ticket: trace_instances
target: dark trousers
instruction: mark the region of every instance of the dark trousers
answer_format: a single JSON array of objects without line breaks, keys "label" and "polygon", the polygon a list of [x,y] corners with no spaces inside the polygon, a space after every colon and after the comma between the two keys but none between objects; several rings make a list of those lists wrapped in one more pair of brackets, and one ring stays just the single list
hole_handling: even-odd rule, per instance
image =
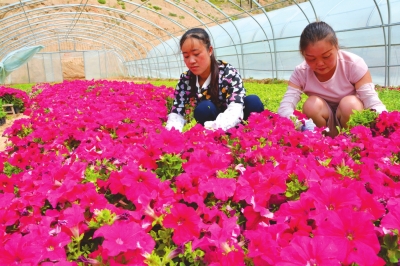
[{"label": "dark trousers", "polygon": [[[194,111],[194,117],[198,123],[204,125],[204,122],[209,121],[214,121],[217,117],[220,112],[216,106],[209,100],[201,101],[197,106]],[[260,112],[264,111],[264,107],[260,99],[257,95],[249,95],[244,98],[244,115],[243,120],[247,120],[251,113],[254,112],[260,113]]]}]

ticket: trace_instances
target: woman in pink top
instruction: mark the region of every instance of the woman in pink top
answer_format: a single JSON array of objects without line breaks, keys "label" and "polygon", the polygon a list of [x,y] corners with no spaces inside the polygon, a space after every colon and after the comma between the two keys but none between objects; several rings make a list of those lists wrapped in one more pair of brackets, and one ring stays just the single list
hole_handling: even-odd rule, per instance
[{"label": "woman in pink top", "polygon": [[339,133],[336,127],[346,127],[353,110],[373,109],[380,113],[387,110],[377,95],[368,67],[362,58],[349,52],[339,50],[338,41],[335,33],[331,27],[324,22],[320,21],[309,24],[303,31],[300,38],[300,51],[303,56],[305,61],[296,67],[290,78],[288,88],[280,104],[278,111],[278,115],[288,118],[292,116],[297,104],[301,98],[301,94],[305,93],[308,97],[303,106],[303,113],[314,122],[317,127],[328,127],[327,135],[334,137]]}]

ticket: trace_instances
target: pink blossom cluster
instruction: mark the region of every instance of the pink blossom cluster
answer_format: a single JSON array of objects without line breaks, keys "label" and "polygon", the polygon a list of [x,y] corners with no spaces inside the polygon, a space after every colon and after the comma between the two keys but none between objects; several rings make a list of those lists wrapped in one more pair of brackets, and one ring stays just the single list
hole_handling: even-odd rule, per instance
[{"label": "pink blossom cluster", "polygon": [[[40,84],[42,92],[31,99],[31,108],[26,111],[30,118],[18,120],[4,133],[12,143],[0,156],[0,265],[79,265],[151,265],[152,255],[163,246],[173,249],[165,258],[171,260],[178,259],[184,245],[190,243],[193,250],[203,250],[204,256],[195,259],[207,265],[381,265],[396,262],[399,251],[397,238],[400,225],[400,165],[400,112],[381,113],[372,129],[360,126],[335,138],[325,137],[320,132],[300,132],[295,130],[291,121],[267,110],[259,114],[253,113],[247,122],[227,131],[207,131],[200,124],[183,133],[166,130],[163,125],[167,118],[167,100],[173,97],[173,89],[145,84],[111,81],[80,81],[76,80],[53,85]],[[182,169],[171,178],[161,178],[160,173],[171,169],[159,162],[169,154],[182,160]],[[153,233],[172,231],[170,240],[164,242]],[[112,215],[104,222],[100,217],[103,210],[109,210]]]},{"label": "pink blossom cluster", "polygon": [[19,98],[24,104],[24,106],[29,106],[29,97],[27,93],[23,91],[18,89],[1,86],[0,87],[0,98],[2,98],[6,96],[12,96],[16,98]]},{"label": "pink blossom cluster", "polygon": [[381,87],[381,89],[385,89],[399,91],[400,90],[400,86],[389,86],[387,87]]}]

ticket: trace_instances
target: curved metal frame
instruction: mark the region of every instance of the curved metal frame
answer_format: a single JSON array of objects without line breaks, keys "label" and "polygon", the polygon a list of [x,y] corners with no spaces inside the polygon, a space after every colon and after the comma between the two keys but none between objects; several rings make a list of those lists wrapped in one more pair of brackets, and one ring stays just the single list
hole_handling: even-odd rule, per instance
[{"label": "curved metal frame", "polygon": [[[174,36],[158,25],[148,20],[141,17],[134,15],[129,16],[133,17],[145,23],[150,25],[155,28],[165,33],[166,33],[165,36],[174,37]],[[68,5],[63,5],[47,7],[43,7],[32,10],[27,11],[27,13],[43,11],[45,12],[49,9],[59,8],[74,7],[79,7],[79,5],[74,4],[70,4]],[[117,9],[107,8],[100,6],[90,5],[86,5],[88,6],[105,10],[111,10],[116,13],[118,14],[127,15],[130,13],[123,11]],[[21,17],[21,13],[17,13],[7,18],[8,20],[14,17],[18,18],[17,19]],[[115,17],[111,16],[102,15],[103,16],[109,19],[116,19]],[[75,14],[71,12],[65,12],[63,13],[73,14]],[[85,15],[92,14],[94,13],[87,12]],[[150,33],[145,30],[143,30],[147,33]],[[101,15],[102,14],[95,14],[97,15]],[[180,27],[182,27],[181,24]],[[124,30],[126,30],[125,27]],[[98,35],[101,36],[103,35]]]},{"label": "curved metal frame", "polygon": [[[131,22],[123,20],[120,21],[124,23],[124,24],[128,24],[129,26],[134,27],[153,36],[155,40],[156,39],[165,46],[164,42],[157,36],[151,33]],[[110,17],[114,19],[114,17],[100,14],[86,12],[85,15],[98,16],[96,17],[110,18]],[[114,25],[108,22],[104,21],[96,20],[92,20],[92,22],[95,21],[104,25],[105,24],[109,24],[112,26],[116,25],[114,23]],[[44,7],[39,10],[31,10],[32,13],[34,11],[39,12],[41,11],[45,12],[48,8]],[[73,15],[73,13],[69,12],[61,12],[57,14],[64,15]],[[124,31],[128,31],[131,32],[142,39],[144,38],[139,35],[134,33],[131,30],[124,28]],[[148,43],[154,47],[154,45],[150,42],[149,41],[144,39],[144,43]],[[48,14],[40,16],[35,16],[34,18],[36,19],[47,15],[51,15],[52,14]],[[16,17],[18,20],[20,17],[18,13],[17,13],[12,17]],[[6,29],[9,27],[12,27],[18,24],[14,22],[13,25],[3,28]],[[24,20],[20,20],[20,23],[26,22]],[[138,42],[133,39],[131,40],[136,43]],[[101,36],[104,36],[104,32],[102,32]],[[93,37],[93,39],[99,39],[94,37]],[[45,21],[46,24],[49,21]],[[138,44],[142,46],[140,43]],[[4,55],[5,51],[3,51]],[[85,19],[80,19],[83,20]]]},{"label": "curved metal frame", "polygon": [[[72,19],[65,19],[67,18],[60,19],[55,18],[57,19],[47,20],[46,23],[51,22],[63,21],[74,20]],[[50,27],[46,25],[45,25],[41,27],[36,27],[36,29],[45,29],[50,30],[55,29],[54,27]],[[88,26],[88,28],[95,27],[95,28],[99,28],[101,27],[93,24],[77,24],[80,25]],[[7,44],[8,41],[11,40],[17,36],[14,35],[3,41],[4,44]],[[20,31],[29,26],[23,26],[25,27],[20,27],[20,28],[11,32],[12,33],[15,31],[19,31],[20,34],[23,34],[24,32],[21,33]],[[125,42],[125,40],[120,38],[121,37],[115,37],[119,35],[110,35],[113,37],[124,42]],[[31,25],[37,25],[45,23],[41,21],[33,24]],[[59,30],[59,32],[63,32],[69,30],[67,29],[63,30]],[[139,50],[137,55],[141,56],[142,54]],[[64,25],[63,23],[59,23],[61,24],[57,24],[57,26]],[[53,37],[60,37],[56,34],[54,34],[55,36]],[[109,43],[103,42],[101,43],[108,44],[109,47]],[[138,43],[138,45],[142,46],[142,44]],[[119,46],[119,43],[117,43],[116,46]],[[144,51],[145,50],[147,48],[143,47]],[[109,23],[103,22],[107,25]],[[82,22],[85,19],[81,19]],[[10,48],[14,48],[11,46],[10,44]],[[113,39],[108,38],[111,40]],[[98,39],[95,40],[99,41]],[[30,37],[30,35],[27,36]],[[133,57],[134,58],[137,56]]]},{"label": "curved metal frame", "polygon": [[[209,19],[214,23],[222,28],[229,37],[232,42],[233,44],[234,42],[234,41],[232,37],[227,30],[218,23],[217,22],[217,21],[211,18],[207,18]],[[212,38],[213,42],[213,43],[216,47],[216,44],[214,40],[214,36],[212,35],[209,37]],[[202,12],[198,11],[196,11],[200,14],[205,17],[208,17]],[[185,7],[190,8],[193,10],[194,9],[182,3],[180,3],[180,5],[184,5]],[[238,57],[238,53],[237,55],[237,50],[236,45],[234,45],[237,57]],[[238,62],[240,61],[239,58],[238,58]],[[216,49],[219,48],[221,47],[217,47]],[[205,23],[204,25],[206,25]],[[217,55],[217,52],[216,53]]]},{"label": "curved metal frame", "polygon": [[275,65],[275,70],[276,70],[275,74],[275,78],[279,79],[278,78],[277,60],[276,45],[276,40],[275,35],[274,28],[268,15],[263,6],[262,8],[261,6],[257,1],[253,0],[250,1],[252,1],[261,9],[263,13],[266,17],[271,28],[272,36],[274,47],[274,58],[273,65]]},{"label": "curved metal frame", "polygon": [[[63,18],[61,19],[46,20],[45,24],[49,24],[52,25],[47,27],[53,29],[54,29],[53,23],[50,22],[53,22],[69,20],[73,20],[74,19],[67,18]],[[140,35],[135,33],[128,30],[130,34],[140,39],[145,43],[146,43],[146,39],[145,39],[141,36]],[[141,48],[147,52],[149,51],[144,47],[142,43],[134,41],[136,40],[134,39],[129,37],[129,39],[133,42],[138,43],[138,45],[143,47]],[[92,24],[81,23],[78,25],[88,26],[89,28],[92,27],[99,28],[99,26]],[[111,36],[118,36],[119,32],[112,29],[111,30],[112,33],[118,33],[116,34],[111,34]],[[21,29],[25,28],[28,26],[24,26],[10,32],[12,33],[16,31],[21,31]],[[2,42],[6,44],[8,40],[12,40],[15,36],[11,36],[11,37],[4,41]],[[107,22],[101,22],[104,26],[104,24],[112,26],[114,24]],[[158,50],[152,43],[148,43],[153,47],[154,50],[158,51]],[[86,19],[82,19],[79,21],[85,21],[89,22],[92,20]],[[44,18],[48,16],[51,16],[51,14],[45,14],[47,15],[42,15],[43,19]],[[38,22],[32,25],[37,25],[43,23],[42,21]],[[63,25],[62,23],[60,24],[55,24],[58,26]],[[138,53],[140,58],[140,55],[142,55],[140,51]],[[48,26],[42,26],[44,27],[39,27],[41,28],[45,28]],[[97,38],[93,38],[98,40],[100,40]],[[120,39],[119,37],[116,39]],[[137,57],[132,57],[135,58]]]},{"label": "curved metal frame", "polygon": [[[199,24],[201,25],[208,29],[209,30],[208,26],[200,19],[196,16],[185,9],[184,9],[179,6],[168,0],[166,0],[164,1],[172,5],[186,13],[201,23]],[[181,59],[180,62],[179,60],[181,66],[183,67],[183,64]],[[212,35],[210,36],[213,41],[213,43],[215,43]],[[171,77],[171,74],[170,75]]]},{"label": "curved metal frame", "polygon": [[[250,16],[257,24],[260,28],[264,34],[265,37],[268,44],[270,57],[271,57],[271,62],[273,62],[272,50],[271,47],[269,39],[265,31],[258,21],[250,14]],[[248,15],[249,15],[249,12],[243,9],[243,8],[239,6],[235,3],[230,0],[227,0],[231,3],[242,10]],[[274,71],[274,67],[272,63],[272,74]]]},{"label": "curved metal frame", "polygon": [[23,10],[23,12],[30,28],[30,30],[31,30],[33,34],[35,39],[36,39],[36,36],[33,31],[28,17],[25,10],[24,6],[21,1],[22,0],[19,0],[20,5]]},{"label": "curved metal frame", "polygon": [[[233,17],[243,15],[250,17],[256,22],[266,39],[259,42],[267,42],[270,55],[265,58],[271,62],[272,70],[272,78],[279,78],[279,71],[287,71],[278,68],[277,40],[295,38],[299,36],[284,37],[278,36],[270,17],[265,8],[275,4],[285,2],[295,5],[309,23],[312,17],[317,18],[317,11],[313,0],[308,0],[306,6],[296,0],[278,0],[263,6],[256,0],[250,0],[251,8],[247,9],[240,6],[232,0],[227,1],[233,6],[237,8],[239,12],[229,15],[209,0],[204,1],[207,5],[215,10],[214,15],[219,13],[218,18],[207,15],[183,2],[175,0],[163,1],[181,13],[186,14],[197,21],[197,25],[190,25],[183,20],[171,17],[164,12],[155,10],[147,6],[148,0],[134,2],[130,0],[119,0],[129,7],[129,11],[96,4],[88,4],[88,0],[81,0],[79,4],[63,4],[52,6],[35,6],[48,0],[15,0],[15,3],[0,7],[0,15],[4,15],[0,22],[0,57],[21,46],[44,43],[49,44],[57,44],[60,51],[60,44],[64,42],[74,44],[79,39],[84,40],[89,49],[100,48],[114,51],[125,66],[133,66],[137,68],[139,64],[147,65],[149,71],[164,64],[167,69],[167,76],[172,77],[170,56],[174,56],[180,67],[184,67],[179,53],[174,53],[174,44],[165,40],[170,39],[179,47],[179,41],[177,37],[190,28],[197,26],[206,28],[211,34],[211,25],[220,26],[232,43],[223,47],[215,47],[217,52],[218,48],[230,47],[235,48],[229,56],[236,56],[239,63],[238,68],[246,77],[245,56],[253,54],[251,51],[244,53],[244,45],[254,42],[254,38],[245,42]],[[391,0],[372,0],[375,6],[370,13],[365,27],[344,30],[339,32],[376,28],[382,28],[384,52],[384,66],[375,66],[385,68],[384,84],[391,85],[390,73],[393,61],[391,57],[392,45],[400,45],[392,40],[392,27],[400,24],[399,22],[392,23]],[[142,15],[136,14],[135,10],[145,10],[158,15],[162,23],[155,23]],[[272,35],[265,30],[268,26],[264,26],[252,15],[254,11],[261,11],[267,19]],[[375,11],[379,13],[380,25],[367,26]],[[339,4],[344,4],[343,0],[333,5],[329,11],[323,13],[327,15],[336,9]],[[162,27],[164,21],[176,28],[172,31]],[[216,36],[210,34],[213,44],[217,46],[215,41]],[[381,13],[387,11],[387,22]],[[84,12],[89,7],[97,11]],[[229,25],[233,32],[228,30],[223,24]],[[52,17],[56,8],[58,16]],[[282,27],[281,35],[288,24]],[[382,2],[387,10],[381,9]],[[103,9],[104,13],[94,13]],[[313,11],[306,9],[308,4]],[[7,12],[16,12],[7,16]],[[167,54],[163,51],[173,51]],[[73,11],[63,10],[64,9],[73,9]],[[254,2],[256,9],[252,6]]]},{"label": "curved metal frame", "polygon": [[391,1],[387,0],[388,16],[388,43],[387,47],[388,51],[387,60],[387,66],[385,70],[387,74],[387,84],[384,85],[390,84],[390,75],[391,57],[391,13],[390,2]]},{"label": "curved metal frame", "polygon": [[[383,34],[384,38],[385,48],[385,76],[384,81],[386,86],[387,82],[387,80],[388,72],[387,74],[388,62],[388,52],[387,45],[386,32],[384,27],[382,27]],[[373,0],[379,15],[381,22],[382,26],[384,23],[383,18],[380,10],[379,5],[376,1],[377,0]],[[370,15],[367,21],[368,23],[370,19],[374,11],[375,10],[372,10]]]},{"label": "curved metal frame", "polygon": [[[42,34],[42,35],[38,40],[54,38],[54,36],[50,34],[48,34],[46,30],[42,30],[44,31],[39,31],[37,32]],[[80,32],[82,34],[76,34],[73,36],[80,38],[87,38],[88,40],[92,39],[85,35],[88,32],[82,31],[83,32],[77,31],[75,32],[79,33]],[[24,42],[29,46],[35,44],[31,41],[29,41],[30,37],[30,35],[27,35],[21,38],[24,38],[21,40],[23,40],[27,39],[28,41]],[[123,44],[119,45],[121,46],[128,51],[130,51],[129,48],[131,46],[125,45],[127,44]],[[105,45],[106,43],[101,41],[93,40],[95,42]],[[110,42],[112,39],[112,37],[107,37],[107,38]],[[94,32],[98,32],[97,30]],[[122,41],[125,42],[127,41]],[[121,51],[121,48],[120,49]]]},{"label": "curved metal frame", "polygon": [[[239,61],[238,64],[239,64],[238,68],[241,73],[244,76],[242,77],[246,77],[245,74],[244,68],[241,67],[240,62],[243,64],[244,60],[243,55],[243,49],[241,36],[239,31],[230,16],[229,16],[224,12],[220,9],[218,8],[212,3],[208,0],[204,0],[204,1],[217,10],[227,19],[228,19],[231,24],[235,29],[238,35],[240,42],[239,47],[240,45],[241,55],[241,61]],[[237,45],[234,41],[233,44],[235,46],[235,50]],[[242,70],[241,72],[240,70],[241,68]]]},{"label": "curved metal frame", "polygon": [[71,23],[71,25],[66,34],[64,38],[67,39],[70,32],[72,31],[80,17],[84,8],[85,8],[88,2],[88,0],[86,0],[85,4],[82,7],[82,4],[83,0],[81,0],[80,9],[78,17],[75,22],[74,24],[74,22],[77,12],[75,13],[74,18]]}]

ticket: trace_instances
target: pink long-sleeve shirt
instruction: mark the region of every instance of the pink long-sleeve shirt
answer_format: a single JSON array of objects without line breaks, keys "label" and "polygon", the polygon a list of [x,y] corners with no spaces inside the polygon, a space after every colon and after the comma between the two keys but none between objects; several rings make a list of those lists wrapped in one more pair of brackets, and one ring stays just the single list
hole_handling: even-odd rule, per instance
[{"label": "pink long-sleeve shirt", "polygon": [[355,95],[356,93],[354,84],[358,81],[365,75],[368,70],[368,67],[362,58],[352,53],[340,50],[338,52],[337,65],[336,69],[332,77],[328,80],[324,82],[320,82],[314,73],[305,61],[304,61],[296,67],[290,78],[290,82],[300,87],[303,92],[304,93],[309,96],[314,95],[322,98],[329,102],[338,103],[344,97],[348,95]]}]

